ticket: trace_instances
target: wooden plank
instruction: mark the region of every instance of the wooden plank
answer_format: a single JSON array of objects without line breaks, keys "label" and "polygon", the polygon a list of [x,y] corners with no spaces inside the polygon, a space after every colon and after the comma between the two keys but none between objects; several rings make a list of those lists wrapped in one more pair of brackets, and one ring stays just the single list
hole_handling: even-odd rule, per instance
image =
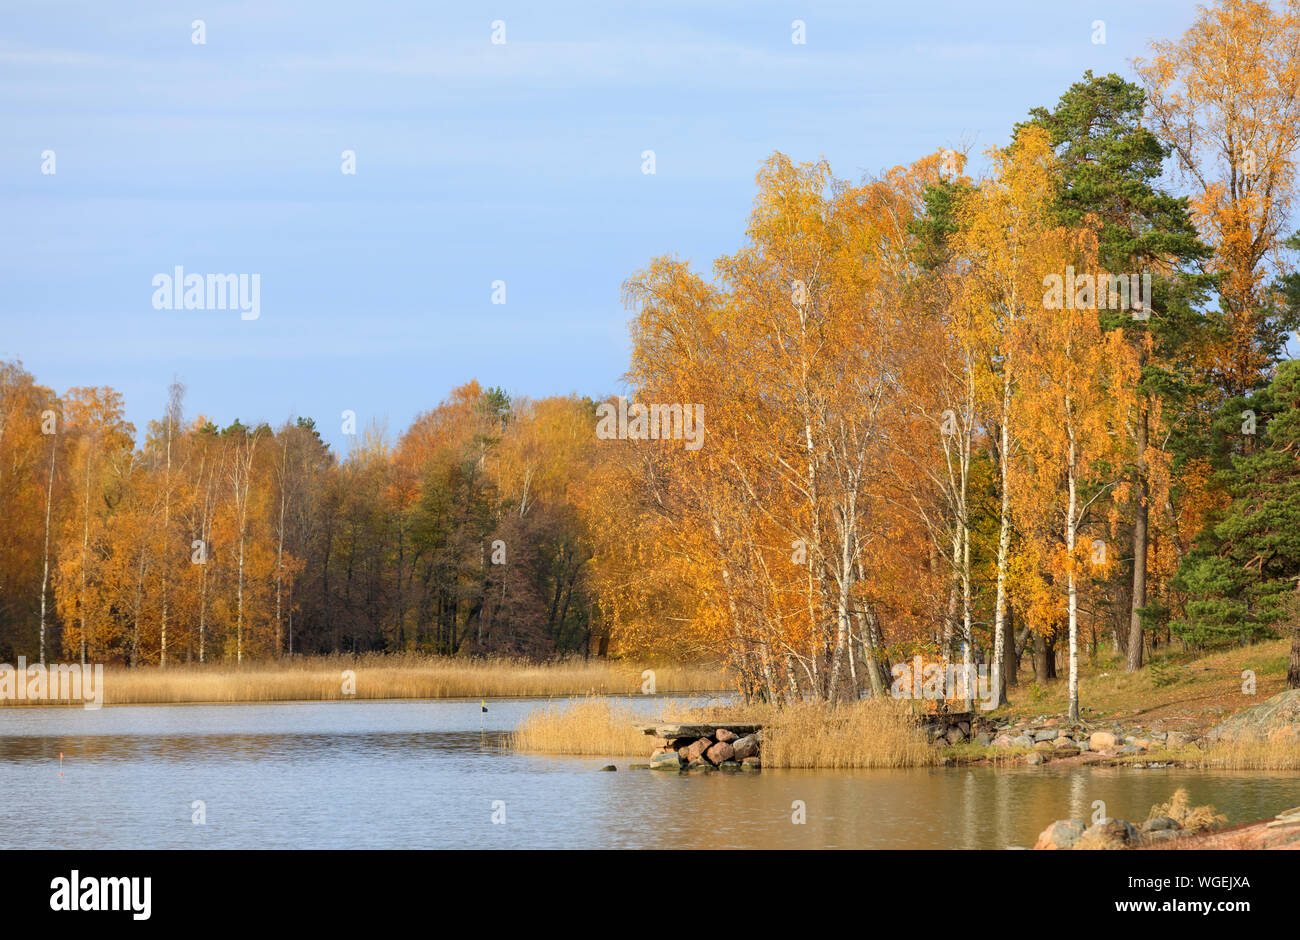
[{"label": "wooden plank", "polygon": [[666,738],[690,738],[711,737],[717,729],[724,729],[740,736],[752,734],[762,729],[762,725],[754,723],[702,723],[698,722],[682,723],[635,723],[633,727],[645,734]]}]

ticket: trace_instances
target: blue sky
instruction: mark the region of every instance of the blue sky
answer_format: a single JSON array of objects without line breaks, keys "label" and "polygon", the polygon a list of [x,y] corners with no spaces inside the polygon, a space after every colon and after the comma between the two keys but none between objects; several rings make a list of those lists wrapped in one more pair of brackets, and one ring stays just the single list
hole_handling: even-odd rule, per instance
[{"label": "blue sky", "polygon": [[[1152,38],[1172,38],[1187,29],[1196,9],[1191,2],[855,3],[698,3],[611,4],[327,2],[72,3],[8,0],[0,4],[0,359],[20,358],[37,379],[61,392],[74,385],[111,385],[123,393],[137,429],[162,412],[173,374],[187,383],[186,415],[205,414],[222,424],[311,415],[331,443],[344,450],[339,413],[386,420],[392,435],[470,378],[531,397],[572,392],[601,396],[620,391],[629,348],[620,284],[655,255],[674,252],[703,268],[740,245],[760,162],[775,149],[805,161],[825,155],[837,175],[857,179],[945,147],[1000,145],[1031,106],[1051,104],[1086,69],[1125,75]],[[247,322],[234,310],[154,310],[151,280],[178,265],[195,274],[259,273],[262,315]],[[341,173],[343,150],[356,153],[356,175]],[[506,304],[491,303],[494,280],[506,281]],[[805,22],[806,45],[791,43],[793,20]],[[642,151],[655,151],[656,174],[642,174]],[[205,21],[206,44],[191,43],[194,19]],[[492,21],[505,21],[505,44],[491,43]],[[56,174],[40,172],[46,150],[55,151]],[[1105,21],[1106,44],[1094,44],[1092,22]]]}]

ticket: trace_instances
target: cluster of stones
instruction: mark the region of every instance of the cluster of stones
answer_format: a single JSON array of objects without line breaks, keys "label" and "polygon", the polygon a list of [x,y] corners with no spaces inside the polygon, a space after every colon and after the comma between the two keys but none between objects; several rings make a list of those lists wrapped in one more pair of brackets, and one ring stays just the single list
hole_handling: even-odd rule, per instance
[{"label": "cluster of stones", "polygon": [[[1160,728],[1091,730],[1080,724],[1062,723],[1058,719],[1040,718],[1033,721],[1025,719],[995,725],[991,739],[987,734],[977,735],[975,743],[996,749],[1034,749],[1026,758],[1028,764],[1041,764],[1052,758],[1074,757],[1084,752],[1096,752],[1104,758],[1143,754],[1147,751],[1182,747],[1197,739],[1193,733],[1185,731],[1166,731]],[[1163,767],[1164,762],[1138,763],[1131,765],[1137,767]]]},{"label": "cluster of stones", "polygon": [[674,724],[641,726],[643,732],[653,736],[650,769],[679,772],[742,771],[757,771],[761,769],[761,749],[763,737],[761,726],[733,724],[719,726]]},{"label": "cluster of stones", "polygon": [[1147,820],[1138,827],[1123,819],[1104,818],[1086,827],[1076,820],[1056,820],[1039,835],[1034,850],[1112,850],[1148,847],[1198,834],[1194,831],[1183,829],[1175,819],[1167,816],[1159,816]]}]

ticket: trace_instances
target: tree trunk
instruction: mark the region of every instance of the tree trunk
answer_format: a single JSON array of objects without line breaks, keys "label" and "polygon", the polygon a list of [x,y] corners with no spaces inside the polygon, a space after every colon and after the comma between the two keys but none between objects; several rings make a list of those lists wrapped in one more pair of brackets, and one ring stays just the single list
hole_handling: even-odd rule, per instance
[{"label": "tree trunk", "polygon": [[1145,460],[1148,434],[1148,415],[1144,408],[1140,416],[1137,431],[1137,485],[1135,493],[1135,517],[1133,535],[1133,550],[1134,554],[1131,607],[1125,666],[1127,672],[1133,672],[1141,668],[1143,659],[1143,631],[1142,620],[1139,612],[1146,604],[1147,546],[1148,532],[1148,489]]}]

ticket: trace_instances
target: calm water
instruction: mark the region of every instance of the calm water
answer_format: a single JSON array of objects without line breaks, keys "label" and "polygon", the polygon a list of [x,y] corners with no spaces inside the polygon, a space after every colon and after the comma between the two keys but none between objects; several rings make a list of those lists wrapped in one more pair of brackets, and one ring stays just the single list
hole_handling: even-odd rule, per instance
[{"label": "calm water", "polygon": [[[486,716],[474,700],[257,705],[0,710],[0,848],[587,848],[682,847],[705,848],[1026,848],[1053,818],[1091,816],[1093,800],[1104,800],[1110,815],[1140,820],[1179,785],[1187,786],[1196,803],[1212,802],[1234,822],[1260,818],[1300,804],[1300,776],[1292,774],[1214,773],[1172,770],[1127,771],[1040,768],[832,772],[766,771],[760,774],[671,775],[627,769],[628,759],[530,757],[503,750],[496,740],[543,700],[489,700]],[[191,823],[194,800],[206,803],[206,826]],[[660,704],[640,696],[629,704],[657,715]],[[806,805],[806,824],[792,824],[792,803]],[[492,823],[494,801],[504,801],[505,824]],[[618,773],[596,772],[611,761]]]}]

